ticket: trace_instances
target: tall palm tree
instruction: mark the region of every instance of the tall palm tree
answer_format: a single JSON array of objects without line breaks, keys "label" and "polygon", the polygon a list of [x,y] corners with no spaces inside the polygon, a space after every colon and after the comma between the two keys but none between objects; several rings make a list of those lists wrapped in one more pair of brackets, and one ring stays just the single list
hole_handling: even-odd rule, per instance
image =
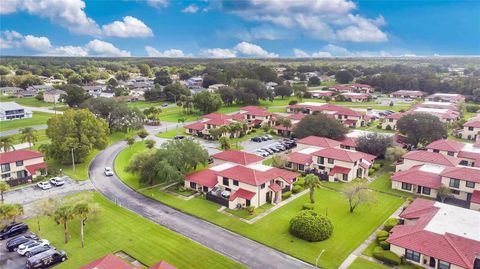
[{"label": "tall palm tree", "polygon": [[304,179],[304,187],[310,189],[310,201],[312,204],[315,203],[314,195],[315,189],[320,187],[321,185],[321,183],[319,177],[313,174],[308,174]]},{"label": "tall palm tree", "polygon": [[69,238],[68,225],[69,221],[73,219],[75,215],[74,214],[73,207],[70,205],[63,205],[55,210],[54,215],[54,220],[57,224],[61,224],[63,226],[64,232],[64,244],[68,243]]},{"label": "tall palm tree", "polygon": [[11,150],[15,150],[13,143],[13,141],[11,137],[1,137],[0,140],[0,147],[3,151],[4,152],[10,151]]},{"label": "tall palm tree", "polygon": [[96,204],[91,203],[87,202],[80,202],[75,205],[73,209],[74,215],[80,219],[80,227],[81,239],[82,249],[84,246],[84,230],[85,222],[88,218],[90,216],[98,211],[97,208]]},{"label": "tall palm tree", "polygon": [[31,150],[31,147],[38,139],[36,132],[33,128],[29,127],[27,127],[25,128],[20,130],[22,135],[22,142],[27,142],[29,143],[29,147]]},{"label": "tall palm tree", "polygon": [[208,130],[209,133],[211,137],[215,140],[217,140],[222,134],[220,129],[218,128],[212,128]]},{"label": "tall palm tree", "polygon": [[0,182],[0,200],[2,205],[4,202],[4,193],[10,189],[10,186],[5,182]]},{"label": "tall palm tree", "polygon": [[16,222],[16,218],[22,215],[23,215],[24,211],[23,206],[20,204],[4,204],[0,205],[0,219],[9,221],[10,222]]}]

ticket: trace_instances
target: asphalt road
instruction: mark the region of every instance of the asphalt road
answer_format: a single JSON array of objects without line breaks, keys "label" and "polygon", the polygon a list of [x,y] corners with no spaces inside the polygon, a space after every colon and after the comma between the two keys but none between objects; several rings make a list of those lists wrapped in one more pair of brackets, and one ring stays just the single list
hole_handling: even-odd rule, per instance
[{"label": "asphalt road", "polygon": [[97,190],[109,199],[123,207],[128,209],[165,227],[181,234],[205,246],[249,267],[262,269],[273,268],[279,269],[286,268],[314,268],[314,267],[288,255],[229,231],[208,222],[176,210],[168,206],[146,197],[133,190],[121,182],[116,175],[109,177],[104,176],[103,170],[106,166],[113,167],[115,158],[121,150],[127,146],[125,142],[122,141],[110,146],[95,157],[89,168],[89,176]]}]

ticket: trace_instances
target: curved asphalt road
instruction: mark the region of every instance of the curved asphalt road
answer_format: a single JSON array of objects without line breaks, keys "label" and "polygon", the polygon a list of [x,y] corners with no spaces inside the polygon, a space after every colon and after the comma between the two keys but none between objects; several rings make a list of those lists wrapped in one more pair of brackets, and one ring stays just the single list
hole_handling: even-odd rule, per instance
[{"label": "curved asphalt road", "polygon": [[122,141],[112,145],[96,156],[89,168],[89,176],[97,190],[112,201],[138,214],[189,238],[236,261],[252,268],[266,269],[269,268],[281,269],[302,268],[314,268],[314,267],[288,255],[229,231],[208,222],[184,213],[144,196],[131,189],[118,179],[116,175],[109,177],[104,176],[103,171],[105,166],[114,167],[115,157],[127,146],[126,142]]}]

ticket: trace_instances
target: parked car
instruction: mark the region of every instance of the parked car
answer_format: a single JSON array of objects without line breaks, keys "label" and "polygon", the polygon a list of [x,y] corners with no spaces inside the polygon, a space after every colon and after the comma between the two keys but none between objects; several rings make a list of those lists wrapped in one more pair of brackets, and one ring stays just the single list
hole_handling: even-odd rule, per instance
[{"label": "parked car", "polygon": [[268,139],[268,138],[264,136],[260,136],[259,138],[263,141],[267,141]]},{"label": "parked car", "polygon": [[185,137],[181,135],[177,135],[173,138],[176,140],[184,139]]},{"label": "parked car", "polygon": [[276,153],[281,151],[280,150],[280,148],[279,150],[276,146],[272,146],[270,147],[268,148]]},{"label": "parked car", "polygon": [[168,107],[169,104],[168,103],[164,103],[160,106],[163,107]]},{"label": "parked car", "polygon": [[49,241],[47,240],[42,240],[44,239],[27,243],[26,243],[19,245],[18,250],[17,248],[17,253],[23,256],[24,255],[26,255],[26,253],[31,251],[31,250],[41,246],[49,246]]},{"label": "parked car", "polygon": [[55,249],[55,248],[49,245],[44,245],[42,246],[41,246],[34,248],[27,252],[25,254],[26,257],[31,257],[43,252],[44,252],[51,249]]},{"label": "parked car", "polygon": [[52,185],[57,187],[62,186],[64,185],[65,181],[63,178],[57,177],[55,177],[50,179],[50,182]]},{"label": "parked car", "polygon": [[250,139],[252,140],[250,141],[257,142],[262,142],[262,139],[259,137],[254,137]]},{"label": "parked car", "polygon": [[268,135],[264,135],[263,137],[262,135],[262,139],[265,139],[265,141],[268,140],[272,140],[272,137]]},{"label": "parked car", "polygon": [[44,190],[46,190],[52,188],[52,186],[49,181],[42,181],[44,182],[39,182],[38,181],[37,186],[40,188]]},{"label": "parked car", "polygon": [[29,228],[27,224],[23,223],[17,223],[13,224],[10,224],[0,231],[0,240],[1,240],[21,234],[26,232]]},{"label": "parked car", "polygon": [[104,171],[105,176],[113,176],[114,174],[113,169],[110,167],[106,167],[105,166]]},{"label": "parked car", "polygon": [[268,135],[264,135],[270,139],[268,140],[272,140],[274,138],[272,136],[267,134]]},{"label": "parked car", "polygon": [[26,268],[30,269],[33,268],[47,268],[64,261],[68,259],[67,255],[64,251],[60,251],[53,249],[51,249],[31,257],[27,259],[26,264]]},{"label": "parked car", "polygon": [[18,237],[7,241],[6,244],[6,248],[9,252],[16,251],[19,245],[24,244],[31,241],[32,242],[40,239],[34,234],[26,234],[28,235],[20,236]]},{"label": "parked car", "polygon": [[208,164],[212,164],[214,161],[215,160],[211,157],[209,157],[208,162]]},{"label": "parked car", "polygon": [[269,154],[273,154],[274,152],[274,151],[268,148],[262,148],[262,150],[263,150],[269,153]]}]

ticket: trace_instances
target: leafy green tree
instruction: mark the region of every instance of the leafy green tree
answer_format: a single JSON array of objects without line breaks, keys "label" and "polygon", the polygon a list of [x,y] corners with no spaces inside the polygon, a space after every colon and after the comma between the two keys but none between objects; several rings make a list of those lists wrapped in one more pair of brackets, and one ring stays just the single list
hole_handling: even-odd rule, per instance
[{"label": "leafy green tree", "polygon": [[107,82],[107,88],[111,90],[116,89],[118,86],[119,85],[117,80],[116,79],[112,77],[113,78],[110,78]]},{"label": "leafy green tree", "polygon": [[193,95],[193,106],[204,114],[208,114],[218,110],[223,104],[221,97],[217,94],[215,93],[211,93],[207,91],[203,91]]},{"label": "leafy green tree", "polygon": [[2,152],[7,152],[11,150],[15,150],[13,140],[12,138],[8,136],[3,136],[5,137],[0,137],[0,148],[4,151]]},{"label": "leafy green tree", "polygon": [[372,191],[369,190],[365,184],[354,183],[350,183],[345,190],[344,194],[348,201],[349,207],[349,213],[353,213],[356,208],[361,205],[367,205],[375,203],[376,200]]},{"label": "leafy green tree", "polygon": [[220,148],[224,150],[228,150],[231,149],[231,145],[230,140],[229,138],[224,136],[219,138]]},{"label": "leafy green tree", "polygon": [[68,84],[73,85],[77,85],[82,86],[83,84],[83,77],[78,74],[71,74],[67,79]]},{"label": "leafy green tree", "polygon": [[446,186],[442,184],[437,190],[437,195],[440,199],[442,203],[444,203],[446,199],[451,197],[453,196],[452,191],[451,189]]},{"label": "leafy green tree", "polygon": [[144,151],[135,154],[130,161],[125,170],[132,173],[139,175],[140,179],[140,183],[152,186],[156,177],[156,171],[157,159],[156,152],[148,151]]},{"label": "leafy green tree", "polygon": [[284,97],[288,97],[291,96],[293,91],[292,90],[290,86],[286,85],[280,85],[276,87],[275,88],[274,90],[275,96],[281,96],[282,99],[284,99]]},{"label": "leafy green tree", "polygon": [[90,97],[85,91],[82,87],[75,85],[64,85],[60,88],[66,92],[66,94],[61,96],[62,100],[66,102],[69,107],[78,107],[86,100]]},{"label": "leafy green tree", "polygon": [[277,123],[282,126],[288,131],[288,129],[292,127],[292,123],[290,119],[288,118],[282,117],[277,120]]},{"label": "leafy green tree", "polygon": [[277,73],[270,67],[266,66],[260,66],[256,68],[255,67],[255,72],[258,76],[259,80],[263,81],[264,82],[276,82],[278,79]]},{"label": "leafy green tree", "polygon": [[259,80],[247,79],[239,79],[235,81],[235,86],[233,87],[237,89],[235,94],[237,102],[248,105],[257,105],[260,99],[264,100],[268,97],[268,93],[266,88],[264,84]]},{"label": "leafy green tree", "polygon": [[223,130],[222,130],[218,128],[212,128],[208,130],[209,135],[211,136],[213,140],[217,140],[223,133]]},{"label": "leafy green tree", "polygon": [[315,203],[315,196],[314,198],[315,190],[316,188],[320,188],[321,187],[321,183],[319,177],[313,174],[309,174],[305,176],[304,181],[304,187],[309,189],[310,191],[310,201],[312,204]]},{"label": "leafy green tree", "polygon": [[8,191],[9,189],[10,191],[10,186],[5,182],[0,182],[0,201],[3,205],[4,201],[4,193]]},{"label": "leafy green tree", "polygon": [[357,138],[356,145],[356,150],[359,151],[371,154],[376,156],[383,157],[385,156],[387,148],[392,147],[393,141],[391,137],[383,134],[375,133],[368,133]]},{"label": "leafy green tree", "polygon": [[153,89],[145,91],[144,96],[145,100],[150,102],[157,101],[163,98],[164,96],[164,94],[160,85],[161,84],[155,84]]},{"label": "leafy green tree", "polygon": [[8,67],[1,65],[0,68],[0,75],[6,75],[10,74],[10,69]]},{"label": "leafy green tree", "polygon": [[320,80],[317,76],[314,76],[310,77],[308,82],[308,86],[320,86],[321,82]]},{"label": "leafy green tree", "polygon": [[46,216],[52,217],[50,216],[52,216],[54,212],[56,207],[58,207],[59,201],[55,199],[51,198],[47,198],[49,199],[45,199],[37,200],[34,204],[34,206],[33,211],[34,211],[37,218],[37,221],[38,231],[41,231],[41,217]]},{"label": "leafy green tree", "polygon": [[130,73],[127,71],[120,71],[115,74],[115,78],[120,81],[126,81],[130,79]]},{"label": "leafy green tree", "polygon": [[210,85],[219,84],[220,82],[215,76],[211,75],[206,75],[203,77],[202,86],[204,88],[208,88]]},{"label": "leafy green tree", "polygon": [[83,249],[85,244],[84,239],[84,227],[88,218],[90,218],[95,215],[99,213],[100,209],[99,205],[96,203],[94,203],[91,194],[86,194],[88,195],[82,195],[81,200],[79,200],[73,204],[73,215],[80,220],[80,226],[81,244]]},{"label": "leafy green tree", "polygon": [[335,79],[338,83],[345,84],[350,82],[353,81],[354,77],[350,71],[346,70],[340,70],[335,73]]},{"label": "leafy green tree", "polygon": [[232,105],[236,98],[236,91],[233,87],[225,86],[224,87],[220,87],[218,90],[218,92],[224,104],[228,105]]},{"label": "leafy green tree", "polygon": [[55,210],[53,216],[54,220],[57,224],[58,225],[62,225],[64,232],[64,243],[67,244],[69,240],[69,232],[68,225],[71,220],[75,218],[75,213],[72,205],[67,203],[60,206]]},{"label": "leafy green tree", "polygon": [[108,142],[107,136],[109,132],[107,123],[102,119],[96,118],[95,115],[85,108],[78,110],[67,110],[61,115],[49,119],[47,123],[48,127],[46,131],[47,136],[51,139],[51,143],[48,149],[49,156],[63,163],[72,163],[71,152],[73,148],[75,162],[83,162],[90,152],[94,149],[103,149],[107,146]]},{"label": "leafy green tree", "polygon": [[156,142],[157,141],[153,140],[148,139],[150,140],[145,140],[146,147],[149,149],[151,149],[155,146]]},{"label": "leafy green tree", "polygon": [[139,64],[138,67],[140,71],[140,73],[144,76],[149,77],[151,74],[151,69],[149,65],[147,64]]},{"label": "leafy green tree", "polygon": [[387,148],[385,155],[385,158],[387,161],[394,162],[398,161],[405,153],[406,155],[406,150],[401,147],[397,146],[393,146],[395,147],[391,147]]},{"label": "leafy green tree", "polygon": [[180,96],[183,95],[188,96],[191,94],[189,90],[183,85],[178,82],[176,82],[176,83],[165,86],[163,90],[164,95],[167,101],[175,101],[179,100]]},{"label": "leafy green tree", "polygon": [[125,139],[128,145],[131,146],[135,143],[135,139],[132,137],[128,137]]},{"label": "leafy green tree", "polygon": [[416,146],[420,144],[422,145],[426,145],[434,141],[447,137],[447,129],[444,123],[441,122],[438,117],[427,113],[415,113],[413,114],[404,115],[397,123],[398,129],[401,133],[406,134],[408,142],[413,145]]},{"label": "leafy green tree", "polygon": [[20,204],[3,204],[3,202],[0,206],[0,220],[2,221],[6,220],[8,222],[16,222],[16,219],[20,216],[24,214],[24,209],[22,205]]},{"label": "leafy green tree", "polygon": [[320,113],[316,114],[308,115],[301,120],[296,126],[295,131],[295,135],[300,138],[303,138],[312,135],[322,137],[326,137],[332,139],[340,139],[344,137],[348,130],[344,125],[335,119],[333,119],[324,114]]},{"label": "leafy green tree", "polygon": [[146,138],[149,134],[147,130],[143,129],[140,129],[137,133],[137,134],[142,140]]},{"label": "leafy green tree", "polygon": [[29,147],[31,150],[31,146],[34,145],[35,141],[36,143],[38,139],[38,137],[35,130],[34,129],[30,127],[27,127],[20,130],[22,136],[21,141],[23,142],[27,142],[29,143]]},{"label": "leafy green tree", "polygon": [[158,71],[160,72],[156,72],[155,75],[154,83],[157,84],[164,86],[168,85],[172,83],[172,80],[169,75],[168,72],[162,71]]}]

